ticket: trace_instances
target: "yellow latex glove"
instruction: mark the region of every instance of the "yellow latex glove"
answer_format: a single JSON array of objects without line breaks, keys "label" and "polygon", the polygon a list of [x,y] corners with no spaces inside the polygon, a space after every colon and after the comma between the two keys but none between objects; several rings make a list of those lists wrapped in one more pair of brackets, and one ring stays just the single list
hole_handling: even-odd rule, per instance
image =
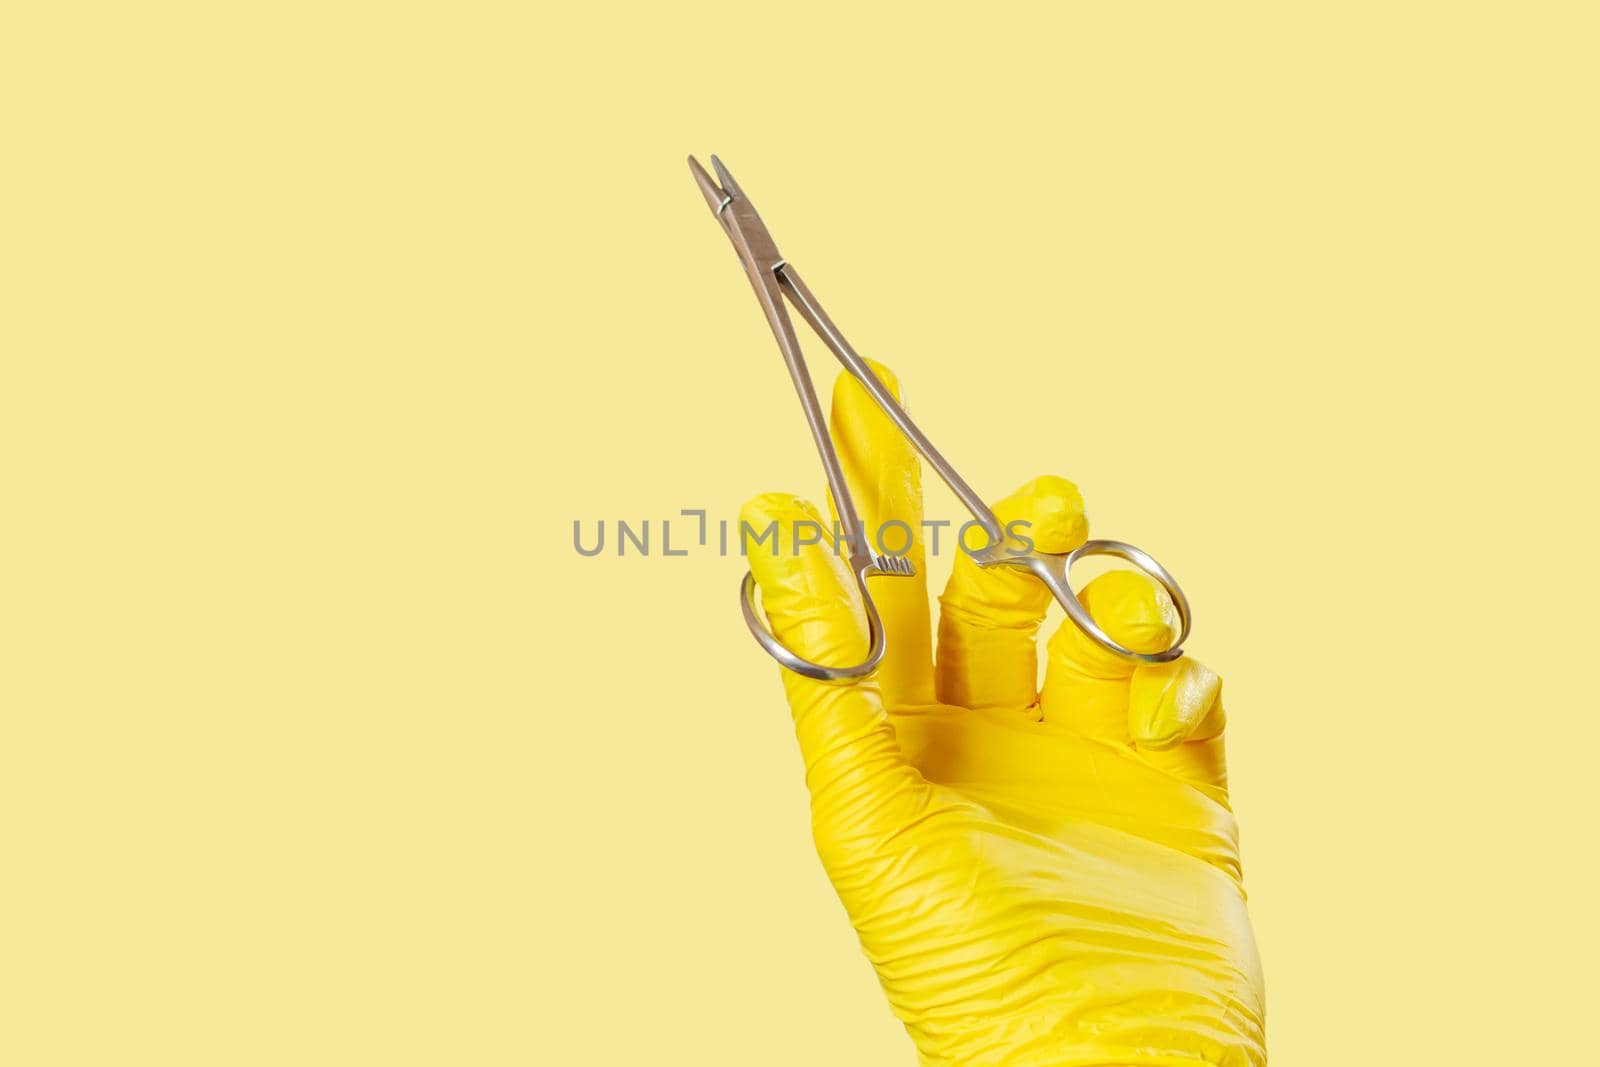
[{"label": "yellow latex glove", "polygon": [[[1187,655],[1171,665],[1135,666],[1099,649],[1065,621],[1050,640],[1044,692],[1036,692],[1036,635],[1051,598],[1042,585],[1018,570],[981,570],[961,553],[941,605],[937,670],[933,658],[922,539],[909,552],[920,576],[871,579],[888,636],[888,652],[874,677],[854,683],[825,683],[782,672],[805,764],[816,847],[892,1006],[927,1065],[1264,1065],[1263,985],[1241,883],[1236,828],[1226,793],[1219,678]],[[741,517],[760,530],[776,519],[783,548],[750,550],[770,624],[787,646],[813,662],[843,665],[864,659],[868,634],[859,596],[842,562],[825,544],[792,553],[796,521],[822,521],[813,506],[787,494],[764,494],[747,503]],[[834,390],[832,432],[868,532],[899,519],[921,534],[922,504],[919,460],[854,379],[842,374]],[[1153,652],[1171,643],[1176,614],[1164,590],[1140,574],[1115,570],[1088,584],[1080,598],[1102,628],[1126,647]],[[995,508],[1003,522],[1026,518],[1041,550],[1067,552],[1088,536],[1082,501],[1073,483],[1048,476],[1029,483]],[[875,368],[899,395],[893,374]]]}]

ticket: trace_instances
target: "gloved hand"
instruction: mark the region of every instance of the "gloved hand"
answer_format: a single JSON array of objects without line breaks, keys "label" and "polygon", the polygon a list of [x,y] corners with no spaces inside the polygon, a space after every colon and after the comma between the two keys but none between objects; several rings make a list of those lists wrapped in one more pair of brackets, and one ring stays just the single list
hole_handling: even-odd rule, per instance
[{"label": "gloved hand", "polygon": [[[1265,1065],[1263,985],[1241,883],[1235,820],[1227,802],[1220,679],[1188,655],[1171,664],[1136,666],[1101,650],[1065,621],[1050,640],[1044,691],[1036,692],[1036,635],[1051,599],[1044,586],[1020,570],[981,570],[959,551],[942,603],[935,669],[921,536],[909,552],[919,576],[871,579],[888,637],[888,652],[875,675],[853,683],[818,682],[784,671],[783,679],[804,759],[816,848],[897,1016],[903,1021],[926,1065]],[[824,543],[793,554],[795,522],[824,522],[810,504],[775,492],[748,501],[741,516],[759,531],[778,521],[781,549],[753,548],[749,556],[773,630],[788,647],[815,663],[859,663],[867,651],[866,615],[842,560]],[[913,451],[853,378],[842,374],[833,393],[832,432],[867,531],[895,519],[922,533],[921,467]],[[1173,640],[1177,615],[1165,591],[1141,574],[1114,570],[1086,585],[1079,597],[1102,628],[1125,647],[1155,652]],[[1024,518],[1039,549],[1064,553],[1086,540],[1087,525],[1077,488],[1060,477],[1037,478],[995,507],[1002,523]],[[899,395],[893,374],[874,368]]]}]

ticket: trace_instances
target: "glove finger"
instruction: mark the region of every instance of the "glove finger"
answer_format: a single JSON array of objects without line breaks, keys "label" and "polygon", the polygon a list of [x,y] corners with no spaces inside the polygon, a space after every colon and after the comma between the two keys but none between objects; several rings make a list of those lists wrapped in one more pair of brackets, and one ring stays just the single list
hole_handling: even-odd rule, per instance
[{"label": "glove finger", "polygon": [[1135,668],[1130,684],[1128,721],[1133,742],[1148,762],[1209,791],[1226,804],[1226,772],[1223,733],[1226,723],[1221,678],[1211,669],[1188,655],[1165,664],[1141,664]]},{"label": "glove finger", "polygon": [[[903,759],[875,679],[825,683],[784,670],[782,676],[803,757],[819,847],[898,825],[906,805],[919,801],[922,778]],[[816,664],[846,666],[861,662],[870,651],[867,618],[857,588],[843,560],[833,550],[831,536],[816,537],[825,527],[815,507],[788,494],[769,493],[751,499],[741,510],[742,528],[755,531],[744,545],[772,631],[789,650]]]},{"label": "glove finger", "polygon": [[[832,436],[862,523],[874,551],[903,556],[915,565],[916,575],[873,580],[872,592],[889,642],[876,676],[889,707],[933,702],[931,634],[923,527],[923,499],[920,462],[915,450],[850,373],[840,373],[834,384],[830,424]],[[897,377],[883,364],[867,361],[898,401],[902,395]],[[830,510],[837,519],[837,507],[829,494]]]},{"label": "glove finger", "polygon": [[[1044,717],[1085,735],[1124,744],[1133,743],[1129,722],[1129,688],[1136,664],[1101,648],[1068,619],[1062,622],[1049,641],[1046,675],[1041,701]],[[1152,652],[1167,647],[1177,634],[1178,614],[1166,591],[1144,574],[1126,570],[1114,570],[1098,576],[1079,592],[1079,599],[1096,623],[1114,640],[1133,651]]]},{"label": "glove finger", "polygon": [[1133,743],[1148,751],[1168,750],[1200,735],[1202,724],[1207,726],[1206,736],[1215,736],[1221,728],[1221,680],[1215,672],[1190,656],[1172,662],[1136,665],[1130,682],[1128,724]]},{"label": "glove finger", "polygon": [[[1003,567],[979,568],[964,551],[957,553],[941,605],[936,683],[940,702],[971,708],[1033,708],[1037,702],[1037,632],[1053,599],[1045,586],[1024,571]],[[1062,477],[1046,476],[1032,480],[994,506],[1001,523],[1028,537],[1043,552],[1069,552],[1084,543],[1089,529],[1078,487]]]},{"label": "glove finger", "polygon": [[[1090,737],[1137,748],[1147,761],[1191,782],[1225,802],[1226,777],[1222,740],[1225,719],[1219,676],[1189,655],[1165,664],[1135,663],[1103,650],[1067,619],[1052,636],[1041,703],[1045,719]],[[1140,572],[1116,570],[1097,577],[1080,592],[1079,598],[1099,626],[1117,642],[1135,651],[1152,652],[1168,647],[1178,632],[1179,621],[1175,606],[1160,584]]]}]

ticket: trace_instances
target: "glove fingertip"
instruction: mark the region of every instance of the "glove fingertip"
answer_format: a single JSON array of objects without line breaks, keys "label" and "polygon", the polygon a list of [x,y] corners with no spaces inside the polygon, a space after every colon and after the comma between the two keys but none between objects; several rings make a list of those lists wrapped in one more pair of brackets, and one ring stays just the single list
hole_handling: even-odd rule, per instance
[{"label": "glove fingertip", "polygon": [[1174,747],[1195,737],[1198,727],[1209,719],[1220,698],[1221,681],[1216,673],[1191,657],[1163,664],[1142,664],[1133,673],[1129,696],[1129,731],[1134,742],[1144,749],[1158,751]]},{"label": "glove fingertip", "polygon": [[1054,553],[1069,552],[1083,544],[1088,535],[1088,521],[1081,492],[1073,482],[1060,476],[1046,475],[1031,480],[995,505],[996,516],[1006,525],[1018,522],[1027,523],[1023,530],[1039,550]]},{"label": "glove fingertip", "polygon": [[[833,397],[836,410],[842,399],[853,396],[859,396],[870,404],[872,403],[859,381],[849,371],[841,371],[835,379]],[[890,392],[898,403],[902,398],[901,385],[897,375],[890,367],[874,359],[863,357],[876,376]]]},{"label": "glove fingertip", "polygon": [[752,497],[740,510],[740,550],[746,557],[761,593],[763,607],[774,633],[792,652],[814,662],[844,664],[858,662],[865,656],[868,642],[865,612],[844,560],[836,551],[832,531],[813,504],[793,495],[773,492]]},{"label": "glove fingertip", "polygon": [[1176,607],[1165,589],[1144,573],[1127,570],[1111,570],[1091,581],[1079,595],[1080,601],[1099,625],[1117,642],[1136,652],[1153,653],[1169,647],[1179,631],[1180,620]]}]

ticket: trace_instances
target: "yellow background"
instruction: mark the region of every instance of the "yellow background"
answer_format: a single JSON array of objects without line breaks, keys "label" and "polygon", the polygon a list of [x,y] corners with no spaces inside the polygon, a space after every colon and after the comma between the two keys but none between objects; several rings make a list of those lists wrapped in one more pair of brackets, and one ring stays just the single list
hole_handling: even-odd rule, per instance
[{"label": "yellow background", "polygon": [[[1228,679],[1234,790],[1269,994],[1273,1062],[1285,1065],[1567,1062],[1587,1040],[1594,991],[1596,206],[1594,24],[1554,5],[1300,5],[14,5],[0,31],[4,541],[0,1060],[12,1064],[882,1064],[912,1059],[811,851],[799,765],[775,673],[737,617],[734,559],[578,557],[571,521],[660,520],[690,506],[727,518],[758,489],[818,492],[819,472],[779,360],[732,254],[685,171],[685,153],[722,153],[856,346],[896,367],[925,426],[981,491],[997,496],[1044,471],[1080,482],[1098,533],[1144,544],[1182,577],[1197,609],[1194,650]],[[930,516],[959,517],[952,498],[930,489]]]}]

